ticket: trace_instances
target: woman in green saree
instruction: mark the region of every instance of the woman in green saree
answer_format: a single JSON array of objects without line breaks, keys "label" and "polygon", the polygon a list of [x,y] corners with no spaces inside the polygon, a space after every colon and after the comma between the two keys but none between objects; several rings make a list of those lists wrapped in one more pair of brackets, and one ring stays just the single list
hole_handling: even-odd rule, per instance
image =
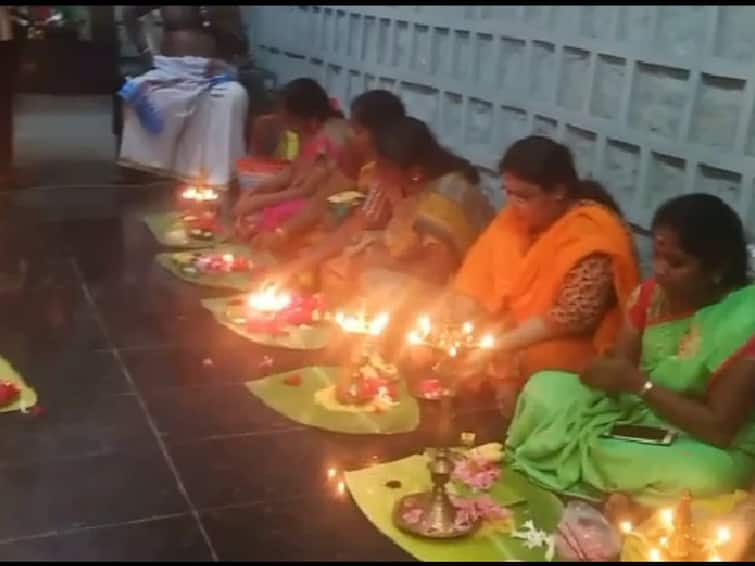
[{"label": "woman in green saree", "polygon": [[[647,507],[669,502],[688,489],[693,497],[715,496],[750,484],[755,467],[755,286],[747,282],[747,253],[742,224],[734,211],[716,196],[693,193],[670,200],[657,211],[653,224],[655,276],[636,289],[625,319],[623,332],[613,356],[597,359],[580,375],[545,371],[532,377],[522,394],[506,441],[511,465],[545,487],[564,494],[593,499],[615,493]],[[604,436],[616,422],[667,428],[679,433],[671,446],[643,445]]]}]

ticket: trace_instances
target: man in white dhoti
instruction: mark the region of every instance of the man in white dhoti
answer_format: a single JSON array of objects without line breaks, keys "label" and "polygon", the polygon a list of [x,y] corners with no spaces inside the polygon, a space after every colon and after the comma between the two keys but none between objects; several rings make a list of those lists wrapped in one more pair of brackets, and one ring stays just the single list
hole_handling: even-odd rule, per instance
[{"label": "man in white dhoti", "polygon": [[[128,34],[142,56],[150,60],[155,67],[142,75],[128,80],[119,93],[126,104],[123,135],[119,164],[168,176],[189,182],[199,181],[212,186],[225,187],[234,177],[236,161],[246,154],[245,142],[248,100],[246,89],[236,81],[236,70],[230,62],[249,51],[238,6],[133,6],[124,8],[124,20]],[[163,34],[159,55],[152,56],[152,50],[140,24],[140,18],[159,7],[163,22]]]}]

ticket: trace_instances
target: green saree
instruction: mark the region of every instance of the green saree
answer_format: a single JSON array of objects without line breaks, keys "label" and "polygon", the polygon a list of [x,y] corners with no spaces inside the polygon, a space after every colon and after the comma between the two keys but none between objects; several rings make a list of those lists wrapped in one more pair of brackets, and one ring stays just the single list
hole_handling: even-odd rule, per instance
[{"label": "green saree", "polygon": [[[730,492],[749,483],[755,470],[755,414],[742,429],[730,448],[725,450],[704,443],[677,429],[660,418],[637,396],[623,395],[613,398],[583,385],[576,374],[548,371],[533,376],[521,394],[507,440],[507,453],[511,466],[550,490],[594,500],[607,493],[622,492],[647,505],[659,505],[676,498],[688,488],[694,497],[708,497]],[[641,368],[655,383],[692,397],[701,397],[716,374],[751,344],[755,335],[755,286],[751,285],[732,293],[718,304],[701,309],[687,318],[671,320],[660,318],[643,328]],[[616,422],[665,427],[680,432],[672,446],[652,446],[601,437]]]}]

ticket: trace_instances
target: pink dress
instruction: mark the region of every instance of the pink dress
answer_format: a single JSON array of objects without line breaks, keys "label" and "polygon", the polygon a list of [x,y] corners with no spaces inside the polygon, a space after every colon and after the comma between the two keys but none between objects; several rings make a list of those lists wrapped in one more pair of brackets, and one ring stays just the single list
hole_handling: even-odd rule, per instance
[{"label": "pink dress", "polygon": [[[298,160],[300,165],[310,165],[321,156],[338,162],[342,155],[343,145],[338,143],[326,134],[323,127],[320,132],[311,139],[302,149]],[[263,209],[262,216],[257,228],[261,232],[269,232],[273,231],[299,212],[306,204],[309,197],[298,197]]]}]

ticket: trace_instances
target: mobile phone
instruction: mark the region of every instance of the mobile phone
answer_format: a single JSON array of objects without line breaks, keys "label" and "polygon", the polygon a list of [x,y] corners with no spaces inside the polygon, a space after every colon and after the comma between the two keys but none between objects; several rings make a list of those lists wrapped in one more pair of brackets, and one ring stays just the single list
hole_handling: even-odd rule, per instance
[{"label": "mobile phone", "polygon": [[673,431],[663,428],[639,425],[621,424],[614,424],[608,433],[604,434],[603,436],[611,438],[654,445],[665,446],[671,445],[676,435]]}]

